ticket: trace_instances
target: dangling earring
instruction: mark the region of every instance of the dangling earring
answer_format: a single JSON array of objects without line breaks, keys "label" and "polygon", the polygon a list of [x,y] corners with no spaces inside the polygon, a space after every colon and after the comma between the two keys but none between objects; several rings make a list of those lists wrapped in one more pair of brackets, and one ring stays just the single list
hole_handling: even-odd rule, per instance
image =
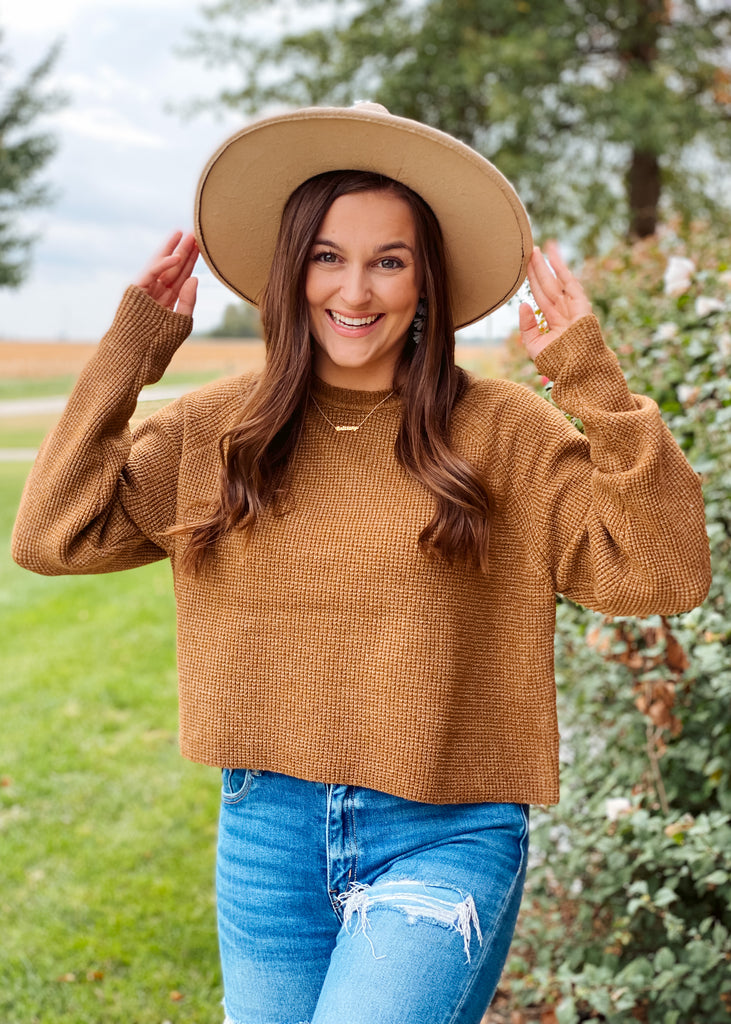
[{"label": "dangling earring", "polygon": [[427,302],[425,298],[421,297],[418,302],[414,317],[410,328],[412,341],[414,345],[418,345],[422,339],[425,328],[427,316]]}]

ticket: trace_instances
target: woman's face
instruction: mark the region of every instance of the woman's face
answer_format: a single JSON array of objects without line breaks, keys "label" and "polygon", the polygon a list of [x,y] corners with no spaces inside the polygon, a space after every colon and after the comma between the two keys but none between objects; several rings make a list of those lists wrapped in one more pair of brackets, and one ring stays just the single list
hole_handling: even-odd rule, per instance
[{"label": "woman's face", "polygon": [[416,235],[412,211],[405,200],[391,193],[378,191],[347,194],[335,200],[322,221],[311,250],[306,278],[306,294],[310,316],[310,328],[314,341],[314,372],[330,385],[363,390],[377,390],[391,388],[396,363],[404,345],[422,288],[422,269],[416,256]]}]

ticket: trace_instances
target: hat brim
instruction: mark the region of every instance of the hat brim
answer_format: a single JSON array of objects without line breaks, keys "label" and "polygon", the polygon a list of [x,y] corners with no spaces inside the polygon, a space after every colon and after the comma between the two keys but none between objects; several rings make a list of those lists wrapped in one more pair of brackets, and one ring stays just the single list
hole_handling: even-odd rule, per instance
[{"label": "hat brim", "polygon": [[201,175],[195,198],[195,231],[201,254],[215,276],[238,296],[257,306],[268,276],[283,208],[290,194],[306,179],[327,171],[345,169],[372,171],[402,182],[420,195],[434,211],[444,235],[453,300],[455,329],[471,324],[504,304],[521,286],[532,250],[532,237],[527,214],[513,187],[491,163],[461,142],[440,131],[366,104],[349,108],[306,108],[254,122],[225,141],[213,155]]}]

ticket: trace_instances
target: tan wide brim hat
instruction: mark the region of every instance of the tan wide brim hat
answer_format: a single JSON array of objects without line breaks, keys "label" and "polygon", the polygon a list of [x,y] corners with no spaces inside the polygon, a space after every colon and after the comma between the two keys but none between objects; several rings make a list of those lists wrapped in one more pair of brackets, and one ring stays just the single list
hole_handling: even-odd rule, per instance
[{"label": "tan wide brim hat", "polygon": [[348,108],[306,108],[254,122],[226,140],[212,156],[200,177],[195,200],[195,231],[201,254],[215,276],[240,297],[256,306],[268,277],[283,208],[290,194],[304,181],[325,171],[352,169],[380,173],[407,185],[427,202],[438,218],[446,244],[456,328],[473,323],[502,305],[515,294],[524,279],[533,244],[527,213],[512,186],[490,162],[451,136],[412,120],[396,117],[378,104],[364,103]]}]

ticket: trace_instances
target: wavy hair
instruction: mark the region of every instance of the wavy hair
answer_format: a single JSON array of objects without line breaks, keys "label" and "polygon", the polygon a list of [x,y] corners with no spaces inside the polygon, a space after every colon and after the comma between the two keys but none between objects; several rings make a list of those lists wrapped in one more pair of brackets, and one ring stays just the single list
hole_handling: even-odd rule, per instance
[{"label": "wavy hair", "polygon": [[416,346],[410,332],[395,369],[393,387],[401,399],[402,419],[395,446],[395,456],[404,469],[434,496],[434,514],[418,538],[423,552],[486,569],[490,513],[488,492],[480,473],[450,447],[451,413],[466,387],[466,375],[454,364],[454,334],[445,251],[440,227],[432,210],[419,195],[394,179],[368,172],[347,170],[323,173],[305,181],[291,195],[284,209],[272,264],[260,306],[266,349],[265,368],[244,404],[239,422],[224,434],[220,442],[221,463],[218,493],[207,516],[196,523],[175,527],[173,532],[190,535],[182,559],[183,567],[196,572],[212,546],[233,528],[250,532],[266,506],[282,511],[288,493],[290,461],[303,429],[312,380],[312,348],[305,283],[311,249],[324,216],[337,197],[360,192],[385,192],[402,198],[411,208],[428,312],[421,342]]}]

